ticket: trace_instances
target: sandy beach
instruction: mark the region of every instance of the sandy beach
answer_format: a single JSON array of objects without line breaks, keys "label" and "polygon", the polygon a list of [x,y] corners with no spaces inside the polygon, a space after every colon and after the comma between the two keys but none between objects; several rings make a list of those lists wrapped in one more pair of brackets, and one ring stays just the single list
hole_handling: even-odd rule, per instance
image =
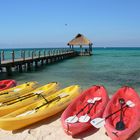
[{"label": "sandy beach", "polygon": [[[105,135],[105,131],[104,127],[99,130],[93,130],[92,128],[86,132],[83,133],[73,138],[72,137],[65,134],[62,128],[60,118],[62,112],[58,114],[57,114],[54,116],[36,123],[27,127],[26,128],[15,131],[8,131],[0,130],[0,140],[74,140],[72,139],[79,140],[94,140],[92,139],[101,140],[110,140],[110,138]],[[140,140],[140,130],[139,130],[128,140]]]}]

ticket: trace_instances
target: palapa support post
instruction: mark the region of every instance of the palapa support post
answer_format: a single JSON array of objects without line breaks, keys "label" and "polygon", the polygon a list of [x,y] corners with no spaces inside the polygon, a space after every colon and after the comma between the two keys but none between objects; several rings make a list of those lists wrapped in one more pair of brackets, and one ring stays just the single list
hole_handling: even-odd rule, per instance
[{"label": "palapa support post", "polygon": [[50,50],[48,50],[48,56],[50,56]]},{"label": "palapa support post", "polygon": [[21,49],[21,58],[23,58],[23,51]]},{"label": "palapa support post", "polygon": [[12,53],[12,61],[14,64],[15,55],[14,50],[10,53]]},{"label": "palapa support post", "polygon": [[23,59],[25,62],[25,51],[23,51]]},{"label": "palapa support post", "polygon": [[2,54],[2,61],[4,61],[5,60],[4,51],[3,49],[1,56]]},{"label": "palapa support post", "polygon": [[38,53],[38,58],[40,58],[40,52],[41,54],[40,49]]},{"label": "palapa support post", "polygon": [[32,61],[34,58],[34,52],[32,50]]},{"label": "palapa support post", "polygon": [[36,50],[34,50],[34,56],[36,56]]},{"label": "palapa support post", "polygon": [[46,50],[44,50],[44,57],[46,57]]},{"label": "palapa support post", "polygon": [[0,65],[1,63],[1,50],[0,52]]},{"label": "palapa support post", "polygon": [[30,57],[30,49],[28,52],[28,57]]}]

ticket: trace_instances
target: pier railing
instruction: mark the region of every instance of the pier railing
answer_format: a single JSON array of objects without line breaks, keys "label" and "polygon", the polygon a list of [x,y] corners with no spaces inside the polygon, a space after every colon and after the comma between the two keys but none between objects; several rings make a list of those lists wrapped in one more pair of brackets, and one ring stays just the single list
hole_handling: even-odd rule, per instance
[{"label": "pier railing", "polygon": [[11,50],[13,51],[9,52],[8,57],[6,56],[4,51],[1,51],[0,54],[0,66],[1,72],[4,69],[6,69],[7,74],[10,75],[11,75],[13,68],[14,68],[20,72],[24,71],[22,70],[24,69],[29,70],[33,67],[37,68],[41,61],[41,65],[46,64],[48,64],[61,61],[68,58],[74,57],[78,55],[77,52],[72,49],[60,48],[62,49],[53,49],[45,50],[47,49],[41,50],[24,50],[18,51],[18,55],[17,57],[17,52],[14,51],[16,50]]},{"label": "pier railing", "polygon": [[[0,52],[0,64],[1,64],[8,61],[9,62],[15,62],[15,61],[20,59],[21,60],[25,60],[30,58],[35,59],[33,58],[38,58],[50,56],[54,56],[61,55],[74,52],[75,51],[71,49],[67,49],[63,48],[64,49],[55,49],[45,50],[47,49],[41,50],[22,50],[19,52],[18,53],[18,57],[16,57],[16,53],[15,53],[16,51],[15,50],[9,51],[8,58],[6,58],[5,52],[4,50]],[[20,52],[20,56],[19,54]]]}]

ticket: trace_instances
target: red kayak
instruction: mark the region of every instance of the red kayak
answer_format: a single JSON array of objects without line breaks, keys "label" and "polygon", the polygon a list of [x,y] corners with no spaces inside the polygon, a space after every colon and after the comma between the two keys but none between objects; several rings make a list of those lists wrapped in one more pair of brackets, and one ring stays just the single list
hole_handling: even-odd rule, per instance
[{"label": "red kayak", "polygon": [[[109,114],[114,114],[106,119],[105,123],[105,127],[107,132],[107,135],[113,140],[125,140],[129,138],[133,133],[139,129],[140,125],[140,99],[138,95],[134,89],[130,87],[125,86],[125,87],[120,88],[114,95],[107,105],[103,116],[105,117],[111,115]],[[115,114],[112,112],[117,112]]]},{"label": "red kayak", "polygon": [[14,80],[4,80],[0,81],[0,91],[5,90],[9,88],[11,88],[15,86],[16,86],[16,81]]},{"label": "red kayak", "polygon": [[106,89],[102,86],[92,86],[92,87],[86,90],[77,98],[71,103],[63,113],[61,117],[61,120],[64,131],[69,135],[71,135],[73,136],[82,132],[85,131],[91,127],[93,126],[90,124],[90,120],[91,120],[97,117],[101,117],[106,106],[109,100],[109,98],[107,94]]}]

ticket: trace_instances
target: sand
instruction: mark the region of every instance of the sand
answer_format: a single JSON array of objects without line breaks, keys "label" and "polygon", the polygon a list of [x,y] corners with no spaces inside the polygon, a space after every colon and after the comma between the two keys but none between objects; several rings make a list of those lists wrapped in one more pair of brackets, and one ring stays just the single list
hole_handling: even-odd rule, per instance
[{"label": "sand", "polygon": [[[70,136],[66,135],[62,128],[60,118],[62,112],[54,116],[41,121],[33,124],[25,128],[15,131],[8,131],[0,130],[0,140],[75,140],[110,140],[110,138],[105,135],[105,128],[103,127],[99,130],[94,132],[92,128],[86,132],[79,135],[73,138]],[[128,140],[140,140],[140,130],[139,130]]]}]

